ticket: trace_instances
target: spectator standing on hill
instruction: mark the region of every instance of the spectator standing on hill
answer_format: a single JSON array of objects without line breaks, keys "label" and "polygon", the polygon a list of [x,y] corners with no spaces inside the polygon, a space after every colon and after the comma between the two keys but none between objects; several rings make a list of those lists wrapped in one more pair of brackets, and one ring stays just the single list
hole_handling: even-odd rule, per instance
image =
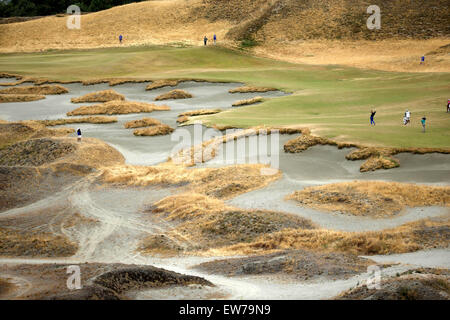
[{"label": "spectator standing on hill", "polygon": [[120,45],[122,43],[123,37],[122,35],[119,35],[119,39]]},{"label": "spectator standing on hill", "polygon": [[424,54],[421,58],[421,60],[420,64],[424,64],[425,62],[425,56]]},{"label": "spectator standing on hill", "polygon": [[80,142],[81,142],[82,135],[81,130],[79,127],[76,132],[77,134],[77,141]]},{"label": "spectator standing on hill", "polygon": [[216,40],[217,40],[216,34],[214,34],[213,38],[214,42],[214,46],[216,44]]},{"label": "spectator standing on hill", "polygon": [[375,117],[376,112],[375,110],[371,110],[370,121],[370,125],[373,125],[371,124],[375,125],[374,117]]},{"label": "spectator standing on hill", "polygon": [[204,44],[206,47],[208,39],[205,34],[203,41],[204,41]]},{"label": "spectator standing on hill", "polygon": [[423,118],[421,120],[422,125],[423,129],[423,133],[425,133],[426,122],[426,118],[424,115]]},{"label": "spectator standing on hill", "polygon": [[447,106],[447,113],[449,113],[450,111],[450,99],[448,99]]}]

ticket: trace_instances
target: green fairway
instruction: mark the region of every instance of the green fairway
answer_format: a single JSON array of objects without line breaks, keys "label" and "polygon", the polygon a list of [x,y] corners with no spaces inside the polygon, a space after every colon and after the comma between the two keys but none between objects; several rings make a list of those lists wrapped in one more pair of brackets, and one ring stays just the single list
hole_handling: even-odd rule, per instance
[{"label": "green fairway", "polygon": [[[445,112],[447,100],[450,96],[450,73],[397,73],[357,69],[338,66],[314,66],[300,65],[253,57],[240,52],[218,47],[187,47],[183,48],[165,47],[130,47],[75,51],[56,51],[40,53],[0,54],[0,71],[60,80],[83,80],[112,77],[159,78],[173,78],[184,77],[245,82],[252,85],[271,86],[291,92],[290,96],[268,100],[258,105],[238,108],[218,114],[199,117],[207,123],[245,127],[257,125],[294,125],[307,126],[320,135],[350,142],[360,142],[366,144],[405,147],[450,147],[450,114]],[[411,126],[402,126],[402,118],[406,108],[412,112]],[[369,115],[372,108],[377,110],[375,127],[369,127]],[[424,114],[427,118],[427,132],[422,134],[420,120]]]}]

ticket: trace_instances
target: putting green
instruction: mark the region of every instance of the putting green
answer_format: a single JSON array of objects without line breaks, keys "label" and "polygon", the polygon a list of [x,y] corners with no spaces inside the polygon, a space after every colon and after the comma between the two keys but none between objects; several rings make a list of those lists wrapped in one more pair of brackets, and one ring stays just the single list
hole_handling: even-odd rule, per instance
[{"label": "putting green", "polygon": [[[251,56],[242,52],[216,47],[128,47],[73,51],[51,51],[40,53],[26,53],[0,54],[0,71],[59,80],[84,80],[113,77],[158,78],[177,78],[182,77],[245,82],[252,85],[276,87],[291,92],[290,96],[268,100],[261,104],[239,108],[213,115],[198,117],[209,124],[230,125],[244,127],[259,125],[296,125],[309,127],[317,134],[343,141],[364,143],[370,145],[379,145],[401,147],[450,147],[450,114],[445,112],[447,100],[450,96],[450,73],[401,73],[367,70],[337,66],[312,66],[287,63]],[[412,112],[411,126],[402,126],[402,118],[406,108]],[[369,114],[371,109],[377,110],[375,127],[369,127]],[[424,114],[427,118],[427,132],[422,134],[420,120]]]}]

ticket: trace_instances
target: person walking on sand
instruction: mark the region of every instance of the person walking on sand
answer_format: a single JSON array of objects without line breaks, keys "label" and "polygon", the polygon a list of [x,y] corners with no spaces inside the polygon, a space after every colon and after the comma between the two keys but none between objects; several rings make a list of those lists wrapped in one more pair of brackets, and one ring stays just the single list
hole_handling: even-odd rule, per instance
[{"label": "person walking on sand", "polygon": [[119,42],[121,45],[123,38],[123,36],[121,35],[119,35]]},{"label": "person walking on sand", "polygon": [[216,45],[216,42],[217,38],[215,33],[213,37],[214,45]]},{"label": "person walking on sand", "polygon": [[82,135],[81,130],[79,127],[76,132],[77,136],[77,141],[80,142],[81,142]]},{"label": "person walking on sand", "polygon": [[204,46],[208,45],[207,44],[208,39],[205,34],[203,41],[204,41]]},{"label": "person walking on sand", "polygon": [[370,125],[375,125],[374,116],[375,116],[376,112],[375,110],[371,110],[370,121]]},{"label": "person walking on sand", "polygon": [[423,131],[421,132],[425,133],[426,127],[426,118],[424,115],[422,119],[421,118],[421,122],[423,129]]}]

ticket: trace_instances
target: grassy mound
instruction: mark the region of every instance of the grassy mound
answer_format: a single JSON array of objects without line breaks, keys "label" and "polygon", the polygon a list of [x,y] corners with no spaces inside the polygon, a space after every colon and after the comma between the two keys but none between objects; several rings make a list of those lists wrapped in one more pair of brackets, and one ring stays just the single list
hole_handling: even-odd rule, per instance
[{"label": "grassy mound", "polygon": [[155,111],[165,111],[170,110],[170,107],[163,105],[157,105],[149,103],[137,102],[126,101],[118,100],[113,100],[101,104],[90,106],[83,106],[76,109],[67,113],[67,116],[82,115],[109,114],[108,115],[118,114],[141,113],[149,113]]},{"label": "grassy mound", "polygon": [[243,86],[241,87],[234,88],[229,90],[229,93],[257,93],[273,91],[277,91],[279,89],[267,87],[244,86]]},{"label": "grassy mound", "polygon": [[171,133],[175,130],[166,124],[160,124],[158,125],[154,125],[149,127],[137,129],[132,132],[136,136],[147,136],[166,135]]},{"label": "grassy mound", "polygon": [[178,115],[177,122],[179,123],[183,123],[188,121],[190,117],[203,115],[207,115],[214,114],[222,112],[222,110],[220,109],[201,109],[199,110],[195,110],[184,112]]},{"label": "grassy mound", "polygon": [[146,90],[152,90],[165,87],[168,86],[172,86],[170,87],[176,86],[179,84],[179,80],[169,80],[163,79],[165,80],[157,80],[148,85],[147,84]]},{"label": "grassy mound", "polygon": [[102,91],[101,91],[89,93],[77,98],[72,98],[71,101],[73,103],[94,102],[106,102],[115,100],[120,101],[121,101],[125,100],[125,96],[113,90],[104,90]]},{"label": "grassy mound", "polygon": [[0,103],[22,102],[36,101],[39,100],[45,99],[45,95],[31,94],[0,94]]},{"label": "grassy mound", "polygon": [[280,171],[273,175],[265,175],[261,174],[261,169],[266,167],[258,164],[250,165],[242,165],[230,166],[219,168],[210,168],[190,169],[169,163],[157,166],[116,166],[104,168],[101,178],[103,182],[108,183],[122,185],[147,186],[149,185],[182,186],[190,191],[222,199],[228,199],[240,194],[259,188],[264,187],[273,181],[281,177]]},{"label": "grassy mound", "polygon": [[54,126],[67,124],[82,123],[87,123],[102,124],[113,123],[117,122],[117,117],[95,116],[93,117],[86,117],[76,118],[62,119],[44,120],[40,120],[36,121],[39,122],[47,126]]},{"label": "grassy mound", "polygon": [[51,95],[68,93],[69,91],[68,89],[62,86],[58,85],[43,85],[39,86],[31,86],[13,87],[2,89],[0,90],[0,94],[20,94],[45,95]]},{"label": "grassy mound", "polygon": [[50,233],[43,233],[35,231],[23,231],[23,232],[12,229],[4,228],[0,228],[0,255],[5,256],[20,256],[43,257],[67,257],[75,254],[78,248],[76,244],[70,241],[65,236],[56,236]]},{"label": "grassy mound", "polygon": [[20,122],[0,122],[0,149],[4,148],[12,144],[29,139],[36,138],[65,136],[74,131],[73,129],[64,128],[52,129],[48,129],[42,124],[38,122],[32,121],[24,121]]},{"label": "grassy mound", "polygon": [[82,288],[78,290],[69,290],[66,285],[68,264],[59,264],[14,265],[7,268],[10,272],[26,279],[32,279],[33,289],[25,291],[20,298],[28,300],[117,300],[121,299],[128,300],[133,298],[136,293],[146,290],[171,287],[175,289],[177,287],[188,286],[194,284],[198,286],[214,286],[211,282],[199,277],[186,275],[151,266],[144,266],[110,263],[84,263],[80,265],[83,282]]},{"label": "grassy mound", "polygon": [[354,147],[354,144],[342,143],[337,142],[330,139],[317,136],[310,134],[306,132],[300,136],[289,141],[285,143],[284,147],[284,151],[290,153],[298,153],[304,151],[313,146],[318,145],[331,145],[336,146],[340,148]]},{"label": "grassy mound", "polygon": [[249,99],[240,100],[233,103],[232,106],[236,106],[235,107],[239,106],[255,104],[263,101],[263,98],[258,96],[259,97],[256,97]]},{"label": "grassy mound", "polygon": [[323,252],[340,252],[358,255],[379,255],[411,252],[438,247],[447,247],[450,234],[450,221],[444,219],[443,221],[421,220],[417,222],[405,224],[397,228],[371,232],[343,232],[320,229],[311,230],[295,229],[287,229],[260,237],[255,241],[251,243],[240,244],[220,249],[219,252],[224,255],[231,254],[259,254],[290,249],[301,249],[318,251]]},{"label": "grassy mound", "polygon": [[155,98],[156,101],[174,99],[183,99],[192,98],[193,96],[189,93],[183,90],[177,89],[176,89],[160,95]]},{"label": "grassy mound", "polygon": [[[167,197],[156,203],[151,213],[160,217],[177,226],[165,235],[169,238],[178,243],[178,250],[185,250],[189,251],[220,247],[233,244],[252,241],[261,235],[292,227],[307,229],[311,229],[315,226],[308,220],[288,214],[258,210],[243,210],[227,206],[224,202],[204,195],[191,193]],[[155,249],[155,240],[159,236],[150,236],[142,242],[140,250],[148,253]]]},{"label": "grassy mound", "polygon": [[124,125],[125,128],[137,128],[151,126],[156,126],[161,124],[162,123],[158,120],[153,118],[144,118],[142,119],[134,120],[126,122]]},{"label": "grassy mound", "polygon": [[66,163],[74,165],[83,165],[95,168],[103,166],[114,165],[120,164],[124,162],[123,156],[116,150],[100,140],[92,138],[84,138],[82,143],[78,143],[75,138],[61,138],[69,132],[73,132],[73,129],[47,129],[43,124],[32,121],[24,123],[0,123],[0,142],[2,147],[0,150],[0,165],[13,166],[39,166],[51,164],[53,166],[60,164]]},{"label": "grassy mound", "polygon": [[0,165],[9,166],[40,166],[44,164],[47,164],[67,155],[74,152],[76,148],[73,144],[47,138],[43,138],[39,139],[34,139],[17,143],[0,150]]},{"label": "grassy mound", "polygon": [[287,198],[293,200],[301,205],[321,210],[346,213],[351,215],[372,216],[388,216],[397,214],[404,209],[408,207],[441,206],[450,206],[450,187],[439,187],[411,184],[391,182],[371,181],[355,181],[349,182],[330,184],[314,187],[309,187],[295,192]]},{"label": "grassy mound", "polygon": [[380,285],[381,289],[370,289],[365,285],[361,285],[340,294],[336,299],[341,300],[430,300],[450,300],[450,276],[447,270],[431,269],[415,269],[387,279],[382,279]]},{"label": "grassy mound", "polygon": [[220,260],[216,260],[199,264],[194,268],[212,274],[223,274],[229,276],[256,275],[288,275],[293,276],[297,279],[305,281],[306,280],[323,279],[323,277],[335,279],[340,278],[347,278],[361,273],[366,272],[368,266],[374,263],[369,260],[348,254],[336,253],[324,253],[305,250],[289,250],[271,254]]}]

